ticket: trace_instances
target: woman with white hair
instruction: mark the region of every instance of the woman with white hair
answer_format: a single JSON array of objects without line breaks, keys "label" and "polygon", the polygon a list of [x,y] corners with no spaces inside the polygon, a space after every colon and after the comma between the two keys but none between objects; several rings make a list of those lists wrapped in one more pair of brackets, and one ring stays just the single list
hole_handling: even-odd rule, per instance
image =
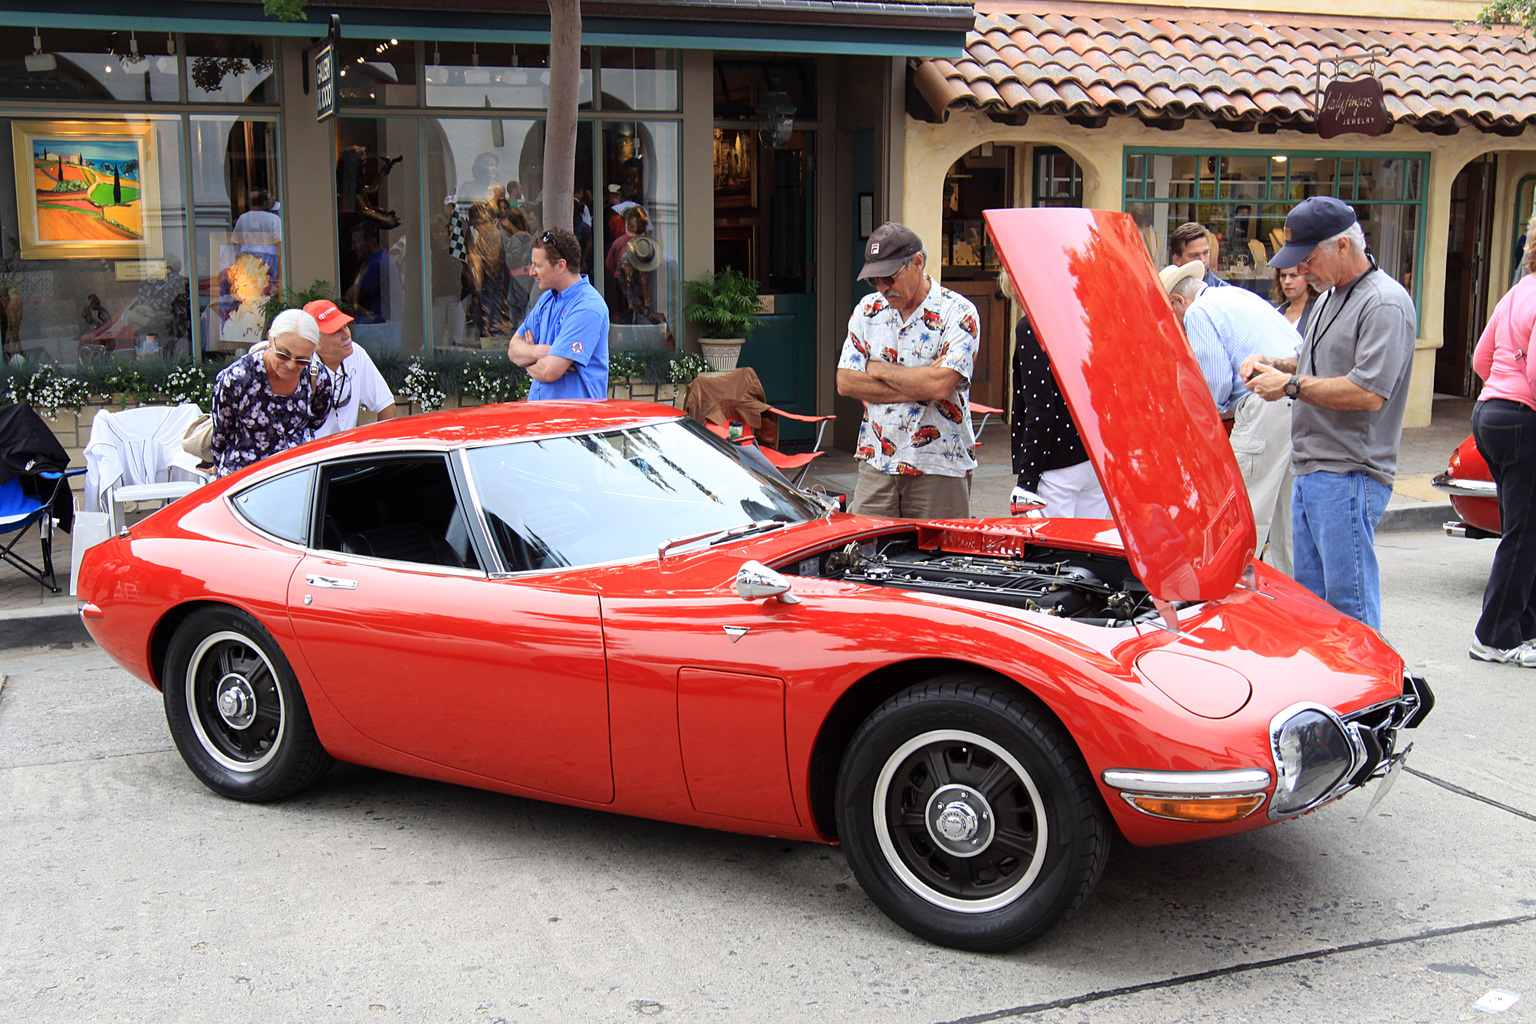
[{"label": "woman with white hair", "polygon": [[268,332],[268,343],[236,359],[216,376],[212,402],[213,433],[211,445],[216,475],[222,477],[313,438],[331,410],[334,398],[329,374],[315,372],[314,364],[320,331],[316,319],[302,310],[290,309],[277,314]]}]

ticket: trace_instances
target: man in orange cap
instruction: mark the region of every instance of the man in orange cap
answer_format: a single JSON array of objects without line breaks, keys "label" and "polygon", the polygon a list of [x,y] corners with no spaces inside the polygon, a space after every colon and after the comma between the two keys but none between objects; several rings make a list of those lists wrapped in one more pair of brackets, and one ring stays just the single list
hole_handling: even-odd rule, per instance
[{"label": "man in orange cap", "polygon": [[314,317],[320,328],[320,338],[316,354],[331,376],[334,399],[331,412],[314,436],[321,437],[353,428],[357,425],[360,406],[376,413],[379,420],[391,419],[396,415],[395,397],[365,350],[353,344],[349,326],[353,319],[328,300],[315,300],[304,306],[304,311]]}]

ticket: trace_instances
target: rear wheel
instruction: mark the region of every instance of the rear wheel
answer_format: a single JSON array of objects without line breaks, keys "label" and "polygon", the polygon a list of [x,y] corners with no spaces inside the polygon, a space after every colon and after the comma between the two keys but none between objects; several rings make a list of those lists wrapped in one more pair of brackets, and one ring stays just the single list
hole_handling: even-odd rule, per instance
[{"label": "rear wheel", "polygon": [[1031,940],[1079,907],[1101,875],[1108,848],[1108,817],[1082,760],[1061,727],[1025,698],[974,677],[956,674],[915,686],[891,698],[867,719],[852,739],[839,776],[837,814],[841,838],[856,877],[871,899],[896,922],[921,937],[955,948],[988,952],[1008,950]]},{"label": "rear wheel", "polygon": [[194,613],[176,631],[169,646],[164,681],[164,703],[170,732],[186,764],[205,785],[221,795],[254,802],[279,800],[315,782],[332,763],[316,736],[301,690],[284,655],[261,624],[251,616],[233,608],[207,608]]}]

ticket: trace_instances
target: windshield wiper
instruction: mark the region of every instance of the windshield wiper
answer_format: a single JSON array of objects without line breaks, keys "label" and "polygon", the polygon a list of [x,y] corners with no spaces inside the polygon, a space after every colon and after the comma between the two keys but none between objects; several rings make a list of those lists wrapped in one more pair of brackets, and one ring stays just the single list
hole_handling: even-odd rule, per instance
[{"label": "windshield wiper", "polygon": [[710,546],[756,533],[770,531],[788,525],[793,521],[786,517],[767,520],[758,520],[721,530],[708,531],[694,535],[688,535],[667,539],[659,544],[657,553],[659,561],[671,548],[707,540]]}]

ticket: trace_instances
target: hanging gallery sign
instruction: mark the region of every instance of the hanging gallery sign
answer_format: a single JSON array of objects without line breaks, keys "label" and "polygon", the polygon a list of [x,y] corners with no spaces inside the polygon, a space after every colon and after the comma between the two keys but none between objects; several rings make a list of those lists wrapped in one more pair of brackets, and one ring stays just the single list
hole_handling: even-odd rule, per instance
[{"label": "hanging gallery sign", "polygon": [[[1344,134],[1381,135],[1390,130],[1391,122],[1386,110],[1384,92],[1375,74],[1376,64],[1375,50],[1367,55],[1371,71],[1348,77],[1336,77],[1321,88],[1324,61],[1319,62],[1317,79],[1321,98],[1317,105],[1316,126],[1319,138],[1328,139]],[[1336,75],[1340,63],[1359,63],[1356,59],[1333,61]]]},{"label": "hanging gallery sign", "polygon": [[23,259],[112,258],[154,259],[162,254],[154,121],[12,121],[20,254]]}]

